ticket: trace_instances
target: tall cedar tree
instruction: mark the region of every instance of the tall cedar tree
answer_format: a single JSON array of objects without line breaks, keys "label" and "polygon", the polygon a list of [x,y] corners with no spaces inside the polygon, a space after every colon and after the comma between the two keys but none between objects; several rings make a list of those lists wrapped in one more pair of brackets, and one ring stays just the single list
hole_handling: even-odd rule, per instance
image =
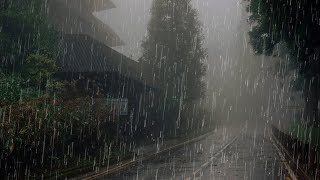
[{"label": "tall cedar tree", "polygon": [[293,1],[289,0],[251,0],[248,10],[251,14],[249,20],[253,26],[252,30],[249,33],[251,39],[251,43],[258,54],[272,55],[274,48],[280,43],[285,43],[291,56],[291,61],[295,64],[304,80],[300,83],[302,83],[305,101],[304,116],[305,123],[311,126],[315,126],[319,125],[318,108],[320,88],[320,62],[320,34],[320,1],[314,0],[297,0]]},{"label": "tall cedar tree", "polygon": [[190,103],[200,98],[204,93],[204,89],[205,85],[203,79],[205,72],[206,51],[203,47],[203,40],[202,27],[198,17],[197,10],[192,7],[191,0],[154,0],[151,11],[151,19],[147,31],[147,36],[142,45],[143,53],[141,60],[144,72],[153,76],[153,81],[163,92],[161,97],[158,97],[158,110],[165,112],[173,112],[176,116],[177,126],[179,126],[181,114],[185,108],[186,104]]}]

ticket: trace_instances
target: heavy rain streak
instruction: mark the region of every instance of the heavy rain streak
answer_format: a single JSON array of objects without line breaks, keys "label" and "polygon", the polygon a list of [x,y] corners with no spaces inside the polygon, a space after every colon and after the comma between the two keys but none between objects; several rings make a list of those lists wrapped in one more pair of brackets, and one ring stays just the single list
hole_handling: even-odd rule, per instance
[{"label": "heavy rain streak", "polygon": [[91,179],[136,180],[180,179],[211,180],[229,179],[242,180],[320,180],[320,121],[319,117],[320,99],[320,0],[0,0],[0,179]]}]

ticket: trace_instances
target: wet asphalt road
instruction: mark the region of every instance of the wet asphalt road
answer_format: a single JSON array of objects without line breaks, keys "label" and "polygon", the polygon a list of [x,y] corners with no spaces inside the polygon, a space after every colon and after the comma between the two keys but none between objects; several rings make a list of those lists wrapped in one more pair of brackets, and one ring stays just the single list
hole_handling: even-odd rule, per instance
[{"label": "wet asphalt road", "polygon": [[228,179],[263,180],[270,180],[285,179],[287,173],[284,167],[281,162],[280,158],[277,153],[270,140],[270,136],[267,134],[265,135],[261,133],[243,133],[241,137],[230,146],[222,153],[213,160],[208,167],[202,170],[199,176],[195,179],[203,179],[207,180],[216,179]]},{"label": "wet asphalt road", "polygon": [[[125,180],[142,179],[146,180],[161,179],[201,179],[205,180],[218,179],[243,179],[254,180],[285,179],[286,172],[277,153],[270,140],[270,137],[266,128],[251,130],[247,128],[243,131],[237,126],[232,128],[220,128],[213,134],[200,141],[185,146],[179,149],[173,150],[169,152],[150,160],[138,163],[137,165],[109,176],[99,178],[102,179]],[[223,146],[234,139],[234,142],[220,153],[216,154]],[[203,166],[206,162],[207,166]]]}]

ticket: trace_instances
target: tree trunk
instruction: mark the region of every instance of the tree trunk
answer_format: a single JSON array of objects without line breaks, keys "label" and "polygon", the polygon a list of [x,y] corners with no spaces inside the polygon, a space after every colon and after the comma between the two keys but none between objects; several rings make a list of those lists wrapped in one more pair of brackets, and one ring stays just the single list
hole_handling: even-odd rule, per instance
[{"label": "tree trunk", "polygon": [[319,100],[319,78],[320,77],[316,76],[306,80],[305,86],[304,89],[305,104],[304,113],[304,120],[307,126],[312,127],[317,127],[320,125],[319,118],[318,104]]}]

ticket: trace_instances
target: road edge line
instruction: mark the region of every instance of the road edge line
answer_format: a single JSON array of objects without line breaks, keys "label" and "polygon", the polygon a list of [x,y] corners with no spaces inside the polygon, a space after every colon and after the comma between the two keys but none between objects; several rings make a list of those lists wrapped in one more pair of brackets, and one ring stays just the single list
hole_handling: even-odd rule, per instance
[{"label": "road edge line", "polygon": [[71,179],[76,179],[80,178],[85,180],[89,180],[97,178],[102,176],[106,176],[118,171],[122,170],[131,166],[137,163],[138,162],[145,161],[149,159],[153,158],[159,155],[167,152],[184,146],[191,143],[199,141],[205,138],[210,135],[215,133],[215,130],[212,131],[207,133],[190,140],[184,142],[162,150],[158,152],[142,157],[139,158],[125,163],[108,170],[89,176],[77,177]]},{"label": "road edge line", "polygon": [[240,132],[240,134],[235,137],[230,141],[222,146],[218,151],[213,154],[213,155],[208,161],[201,165],[201,167],[192,173],[192,176],[194,177],[189,177],[185,178],[185,180],[189,180],[193,179],[191,178],[196,179],[197,174],[203,169],[207,167],[210,163],[211,162],[215,159],[214,158],[222,152],[237,140],[243,132],[244,130],[243,128]]},{"label": "road edge line", "polygon": [[290,178],[293,180],[298,180],[298,179],[294,172],[290,166],[287,162],[285,156],[280,150],[278,146],[279,145],[281,149],[285,149],[284,148],[276,138],[272,132],[272,131],[269,126],[269,134],[271,141],[282,161],[281,163],[283,163],[285,167],[285,168],[289,174]]}]

